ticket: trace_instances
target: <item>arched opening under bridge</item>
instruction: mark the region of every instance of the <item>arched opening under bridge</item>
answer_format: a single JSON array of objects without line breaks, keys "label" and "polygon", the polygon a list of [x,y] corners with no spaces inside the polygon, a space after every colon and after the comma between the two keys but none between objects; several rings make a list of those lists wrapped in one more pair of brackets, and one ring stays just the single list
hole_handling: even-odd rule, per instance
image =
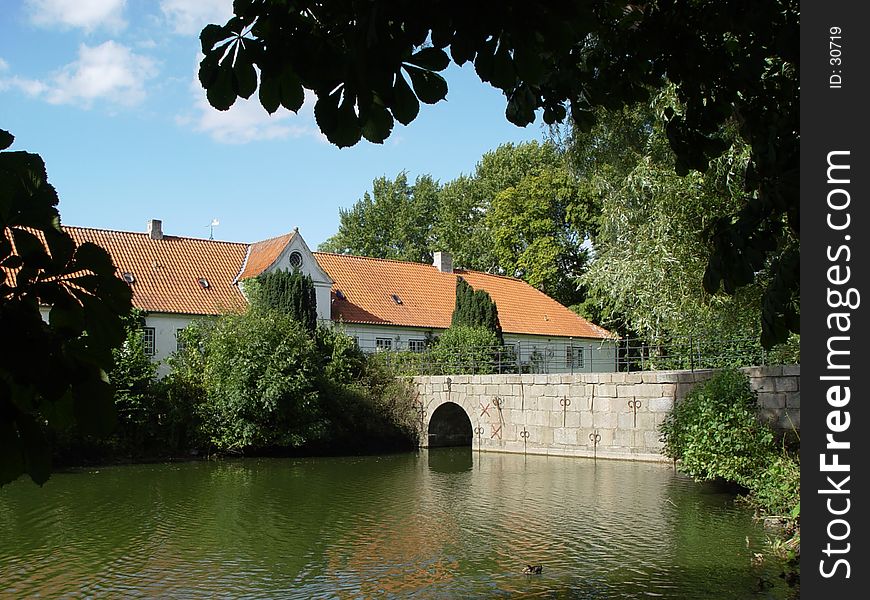
[{"label": "arched opening under bridge", "polygon": [[428,429],[428,447],[471,446],[473,434],[471,421],[465,410],[457,404],[452,402],[446,402],[434,410],[429,422]]}]

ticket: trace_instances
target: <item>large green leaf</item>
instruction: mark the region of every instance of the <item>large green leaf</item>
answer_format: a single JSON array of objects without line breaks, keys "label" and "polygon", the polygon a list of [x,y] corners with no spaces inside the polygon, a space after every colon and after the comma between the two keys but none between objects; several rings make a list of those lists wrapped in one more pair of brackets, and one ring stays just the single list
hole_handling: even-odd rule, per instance
[{"label": "large green leaf", "polygon": [[445,98],[448,90],[447,84],[443,77],[434,72],[405,65],[404,69],[408,72],[416,94],[420,101],[429,104],[437,103]]},{"label": "large green leaf", "polygon": [[12,145],[14,140],[14,136],[9,132],[5,130],[0,129],[0,150],[4,150]]},{"label": "large green leaf", "polygon": [[410,57],[406,62],[421,68],[432,71],[440,71],[446,69],[451,60],[441,48],[428,47],[422,49]]},{"label": "large green leaf", "polygon": [[250,59],[249,53],[240,46],[233,69],[233,88],[237,96],[247,99],[257,90],[257,76],[256,71]]},{"label": "large green leaf", "polygon": [[362,135],[369,141],[375,143],[383,143],[386,138],[390,135],[394,124],[394,120],[392,116],[382,104],[377,103],[373,103],[369,113],[369,117],[362,129]]},{"label": "large green leaf", "polygon": [[212,81],[207,87],[207,99],[214,108],[224,111],[229,109],[234,103],[237,97],[237,94],[234,87],[234,78],[233,69],[226,60],[224,63],[216,67]]},{"label": "large green leaf", "polygon": [[416,117],[419,111],[419,102],[408,84],[400,72],[396,74],[396,80],[393,89],[393,101],[390,107],[393,115],[400,123],[407,125],[411,123]]}]

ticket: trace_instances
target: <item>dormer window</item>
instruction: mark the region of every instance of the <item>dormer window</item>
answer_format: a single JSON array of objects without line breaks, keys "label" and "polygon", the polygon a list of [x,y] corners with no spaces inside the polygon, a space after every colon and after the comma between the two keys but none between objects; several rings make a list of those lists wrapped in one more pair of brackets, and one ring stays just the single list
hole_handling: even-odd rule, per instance
[{"label": "dormer window", "polygon": [[400,297],[396,294],[392,294],[391,297],[396,304],[398,305],[402,305],[403,303]]},{"label": "dormer window", "polygon": [[130,272],[125,272],[121,275],[123,279],[126,283],[131,284],[135,283],[135,276]]},{"label": "dormer window", "polygon": [[211,286],[210,285],[207,279],[203,277],[202,277],[198,279],[199,286],[200,285],[203,289],[207,289]]},{"label": "dormer window", "polygon": [[340,290],[336,289],[335,292],[336,297],[340,300],[346,300],[346,297],[344,293]]}]

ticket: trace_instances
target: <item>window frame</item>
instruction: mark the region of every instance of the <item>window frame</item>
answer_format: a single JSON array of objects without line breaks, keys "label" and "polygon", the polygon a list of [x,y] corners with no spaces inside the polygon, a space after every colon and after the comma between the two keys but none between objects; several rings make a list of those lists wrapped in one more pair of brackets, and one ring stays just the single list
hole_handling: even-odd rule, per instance
[{"label": "window frame", "polygon": [[142,327],[142,336],[143,350],[146,356],[156,356],[156,331],[155,327]]},{"label": "window frame", "polygon": [[566,346],[566,365],[572,368],[582,369],[585,368],[585,346],[570,344]]}]

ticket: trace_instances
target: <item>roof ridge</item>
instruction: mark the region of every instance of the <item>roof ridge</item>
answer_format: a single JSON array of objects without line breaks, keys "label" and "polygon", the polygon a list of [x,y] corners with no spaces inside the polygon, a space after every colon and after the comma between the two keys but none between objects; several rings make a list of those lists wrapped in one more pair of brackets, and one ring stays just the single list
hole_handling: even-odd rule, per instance
[{"label": "roof ridge", "polygon": [[268,238],[249,243],[250,247],[251,246],[258,244],[270,242],[281,238],[287,236],[293,236],[296,232],[295,230],[289,232]]},{"label": "roof ridge", "polygon": [[426,263],[405,260],[385,258],[374,257],[359,255],[320,251],[312,251],[312,254],[317,255],[337,256],[338,257],[361,259],[373,261],[397,263],[405,265],[409,265],[434,268],[434,265]]},{"label": "roof ridge", "polygon": [[[116,233],[143,236],[148,236],[148,232],[131,231],[116,229],[89,227],[61,224],[62,229],[74,229],[91,231],[109,233]],[[220,244],[229,244],[245,246],[250,245],[246,242],[241,242],[225,240],[217,240],[188,236],[170,235],[164,234],[162,238],[171,238],[205,242]]]}]

